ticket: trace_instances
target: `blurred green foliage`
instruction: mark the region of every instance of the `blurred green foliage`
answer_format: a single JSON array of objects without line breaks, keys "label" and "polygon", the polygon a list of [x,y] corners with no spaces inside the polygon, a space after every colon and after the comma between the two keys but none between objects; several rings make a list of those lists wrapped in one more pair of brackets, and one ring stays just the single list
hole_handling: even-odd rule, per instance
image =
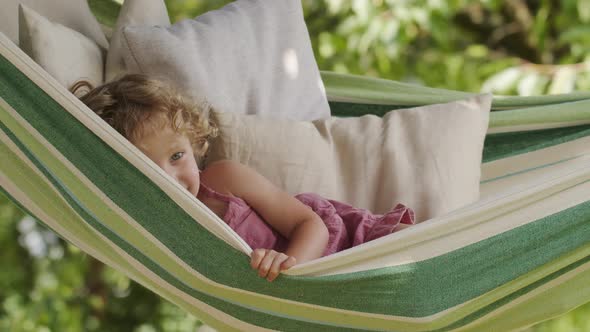
[{"label": "blurred green foliage", "polygon": [[0,259],[0,309],[0,331],[69,331],[73,332],[86,331],[194,331],[201,323],[196,319],[115,270],[108,267],[81,251],[76,247],[60,239],[50,230],[25,214],[4,196],[0,194],[0,247],[2,251]]},{"label": "blurred green foliage", "polygon": [[[323,70],[372,76],[416,83],[429,86],[466,91],[489,91],[497,94],[528,95],[566,93],[576,90],[590,90],[590,0],[528,0],[501,1],[433,0],[302,0],[306,21],[319,67]],[[231,1],[223,0],[199,1],[168,0],[167,4],[172,21],[190,18],[209,10],[218,8]]]},{"label": "blurred green foliage", "polygon": [[[590,0],[487,1],[437,0],[302,0],[305,18],[319,67],[324,70],[373,76],[451,89],[525,95],[569,92],[575,90],[590,90],[590,4]],[[35,222],[6,198],[0,195],[0,279],[0,331],[193,331],[201,324],[198,320],[116,271],[102,264],[57,237],[42,225]],[[527,331],[590,331],[590,303],[563,316],[528,329]],[[228,0],[165,0],[172,22],[192,17],[227,4]],[[90,0],[90,5],[103,24],[113,26],[119,6],[114,1]]]}]

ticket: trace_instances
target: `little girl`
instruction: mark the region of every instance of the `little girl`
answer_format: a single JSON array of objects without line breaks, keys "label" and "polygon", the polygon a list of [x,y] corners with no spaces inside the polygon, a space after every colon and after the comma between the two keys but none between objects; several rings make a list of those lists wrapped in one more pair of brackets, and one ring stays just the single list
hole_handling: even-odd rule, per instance
[{"label": "little girl", "polygon": [[168,84],[142,75],[132,74],[93,89],[87,82],[78,82],[70,90],[75,94],[83,87],[92,89],[80,98],[85,104],[144,153],[148,157],[223,220],[253,248],[250,265],[271,282],[280,272],[300,263],[331,254],[386,235],[414,224],[414,212],[400,203],[385,215],[373,215],[367,210],[355,208],[343,203],[326,199],[311,193],[300,194],[293,197],[250,168],[235,161],[223,160],[211,164],[202,171],[198,169],[196,159],[203,157],[208,148],[209,140],[217,135],[217,128],[205,118],[209,110],[207,106],[199,107],[178,93]]}]

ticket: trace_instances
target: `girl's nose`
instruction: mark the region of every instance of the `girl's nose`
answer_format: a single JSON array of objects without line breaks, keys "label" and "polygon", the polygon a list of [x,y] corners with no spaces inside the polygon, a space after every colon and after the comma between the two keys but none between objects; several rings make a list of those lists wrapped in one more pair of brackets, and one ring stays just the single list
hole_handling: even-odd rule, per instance
[{"label": "girl's nose", "polygon": [[190,184],[187,180],[186,177],[181,176],[183,175],[178,175],[176,176],[175,177],[176,181],[184,188],[188,190],[190,186]]},{"label": "girl's nose", "polygon": [[187,190],[193,194],[196,195],[198,191],[198,184],[194,177],[192,177],[188,174],[183,174],[178,177],[177,176],[177,181]]}]

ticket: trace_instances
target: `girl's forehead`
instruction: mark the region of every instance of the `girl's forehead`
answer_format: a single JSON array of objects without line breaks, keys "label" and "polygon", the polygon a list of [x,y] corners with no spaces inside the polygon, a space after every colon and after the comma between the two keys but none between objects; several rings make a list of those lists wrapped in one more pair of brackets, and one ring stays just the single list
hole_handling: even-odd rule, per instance
[{"label": "girl's forehead", "polygon": [[182,120],[182,117],[174,117],[170,114],[166,112],[159,112],[157,111],[150,114],[137,123],[130,136],[130,141],[135,145],[139,147],[143,150],[161,150],[164,148],[170,148],[179,144],[190,142],[190,139],[186,132],[182,123],[174,123]]},{"label": "girl's forehead", "polygon": [[166,115],[161,112],[155,112],[151,114],[146,114],[141,118],[137,120],[131,129],[131,136],[134,140],[138,140],[146,138],[144,137],[152,136],[165,130],[170,126],[171,128],[170,121]]},{"label": "girl's forehead", "polygon": [[172,154],[181,150],[185,151],[189,151],[191,148],[190,144],[183,140],[182,136],[175,133],[170,128],[170,132],[161,132],[150,135],[133,144],[149,158],[158,164],[169,159]]},{"label": "girl's forehead", "polygon": [[185,135],[175,130],[170,126],[162,126],[158,127],[146,128],[133,139],[132,143],[144,150],[161,150],[185,143],[188,139]]}]

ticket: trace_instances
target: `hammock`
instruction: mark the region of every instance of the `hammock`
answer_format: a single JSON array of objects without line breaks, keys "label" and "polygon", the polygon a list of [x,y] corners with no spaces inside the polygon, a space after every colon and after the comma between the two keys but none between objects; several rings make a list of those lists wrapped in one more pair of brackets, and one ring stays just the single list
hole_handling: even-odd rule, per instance
[{"label": "hammock", "polygon": [[[482,163],[481,199],[476,203],[367,244],[294,267],[272,283],[258,277],[248,264],[249,247],[213,214],[74,97],[0,33],[0,183],[1,191],[27,212],[78,247],[220,330],[351,331],[473,331],[517,329],[559,315],[589,301],[590,293],[590,93],[558,96],[495,98]],[[417,87],[396,82],[323,72],[333,112],[340,116],[356,116],[367,113],[380,114],[397,107],[454,100],[466,96],[463,92]]]}]

